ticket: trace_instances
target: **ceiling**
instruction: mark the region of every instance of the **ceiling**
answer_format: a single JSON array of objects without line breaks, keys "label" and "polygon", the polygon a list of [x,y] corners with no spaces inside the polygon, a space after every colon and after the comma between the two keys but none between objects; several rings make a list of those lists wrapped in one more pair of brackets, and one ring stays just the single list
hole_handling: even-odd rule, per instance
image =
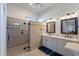
[{"label": "ceiling", "polygon": [[[14,5],[24,8],[31,11],[35,13],[41,13],[50,8],[53,6],[54,6],[55,3],[37,3],[39,4],[40,4],[40,7],[36,5],[36,7],[35,7],[32,5],[30,5],[31,3],[18,3],[14,3]],[[32,3],[33,4],[37,4],[36,3]]]}]

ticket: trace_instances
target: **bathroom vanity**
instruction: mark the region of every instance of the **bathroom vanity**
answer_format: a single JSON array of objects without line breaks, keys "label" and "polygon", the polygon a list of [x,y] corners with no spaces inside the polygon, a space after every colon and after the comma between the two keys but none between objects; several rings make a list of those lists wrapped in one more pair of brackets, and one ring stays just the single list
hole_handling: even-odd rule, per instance
[{"label": "bathroom vanity", "polygon": [[70,50],[65,48],[64,46],[69,42],[73,43],[71,42],[79,43],[79,40],[78,39],[68,38],[59,36],[55,36],[44,34],[42,36],[42,45],[52,50],[53,51],[65,56],[74,56],[75,55],[73,51]]},{"label": "bathroom vanity", "polygon": [[[71,38],[69,35],[77,35],[78,33],[78,21],[77,17],[73,17],[73,18],[62,19],[61,22],[61,30],[60,28],[61,31],[60,32],[61,36],[52,35],[53,34],[57,34],[58,35],[57,32],[55,33],[56,30],[54,30],[58,27],[55,27],[55,22],[54,21],[52,22],[48,22],[46,27],[47,27],[46,31],[48,31],[46,33],[42,35],[42,45],[52,50],[53,51],[65,56],[74,56],[75,54],[73,50],[72,49],[74,48],[70,48],[70,49],[64,46],[66,46],[67,45],[69,47],[67,44],[70,43],[75,43],[79,44],[79,40],[75,38]],[[66,33],[67,37],[66,35],[65,37],[61,35],[65,35]]]}]

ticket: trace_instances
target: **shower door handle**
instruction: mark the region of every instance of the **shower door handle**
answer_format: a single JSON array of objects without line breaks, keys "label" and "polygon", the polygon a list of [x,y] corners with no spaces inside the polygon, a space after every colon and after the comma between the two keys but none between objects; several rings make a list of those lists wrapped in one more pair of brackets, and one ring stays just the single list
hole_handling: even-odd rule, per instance
[{"label": "shower door handle", "polygon": [[24,33],[22,28],[21,33],[22,35]]},{"label": "shower door handle", "polygon": [[9,33],[8,35],[8,42],[10,40]]}]

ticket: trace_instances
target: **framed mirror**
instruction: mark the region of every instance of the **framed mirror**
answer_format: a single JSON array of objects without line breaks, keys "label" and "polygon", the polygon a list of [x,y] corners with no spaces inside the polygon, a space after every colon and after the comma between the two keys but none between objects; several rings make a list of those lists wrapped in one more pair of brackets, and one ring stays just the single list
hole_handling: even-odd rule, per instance
[{"label": "framed mirror", "polygon": [[48,22],[46,25],[46,32],[49,33],[55,33],[55,21],[51,21],[53,22]]},{"label": "framed mirror", "polygon": [[64,34],[77,34],[78,28],[78,19],[76,18],[69,18],[71,19],[67,19],[61,20],[61,33]]}]

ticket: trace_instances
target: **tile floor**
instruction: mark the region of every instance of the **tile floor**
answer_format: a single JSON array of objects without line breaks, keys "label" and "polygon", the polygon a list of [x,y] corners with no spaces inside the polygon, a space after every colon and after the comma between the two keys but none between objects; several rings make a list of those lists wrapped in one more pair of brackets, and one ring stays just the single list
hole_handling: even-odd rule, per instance
[{"label": "tile floor", "polygon": [[25,45],[15,46],[17,47],[12,47],[7,49],[7,56],[47,56],[47,54],[46,54],[40,50],[38,49],[33,50],[29,52],[25,52],[27,51],[23,49],[26,45],[25,43]]}]

